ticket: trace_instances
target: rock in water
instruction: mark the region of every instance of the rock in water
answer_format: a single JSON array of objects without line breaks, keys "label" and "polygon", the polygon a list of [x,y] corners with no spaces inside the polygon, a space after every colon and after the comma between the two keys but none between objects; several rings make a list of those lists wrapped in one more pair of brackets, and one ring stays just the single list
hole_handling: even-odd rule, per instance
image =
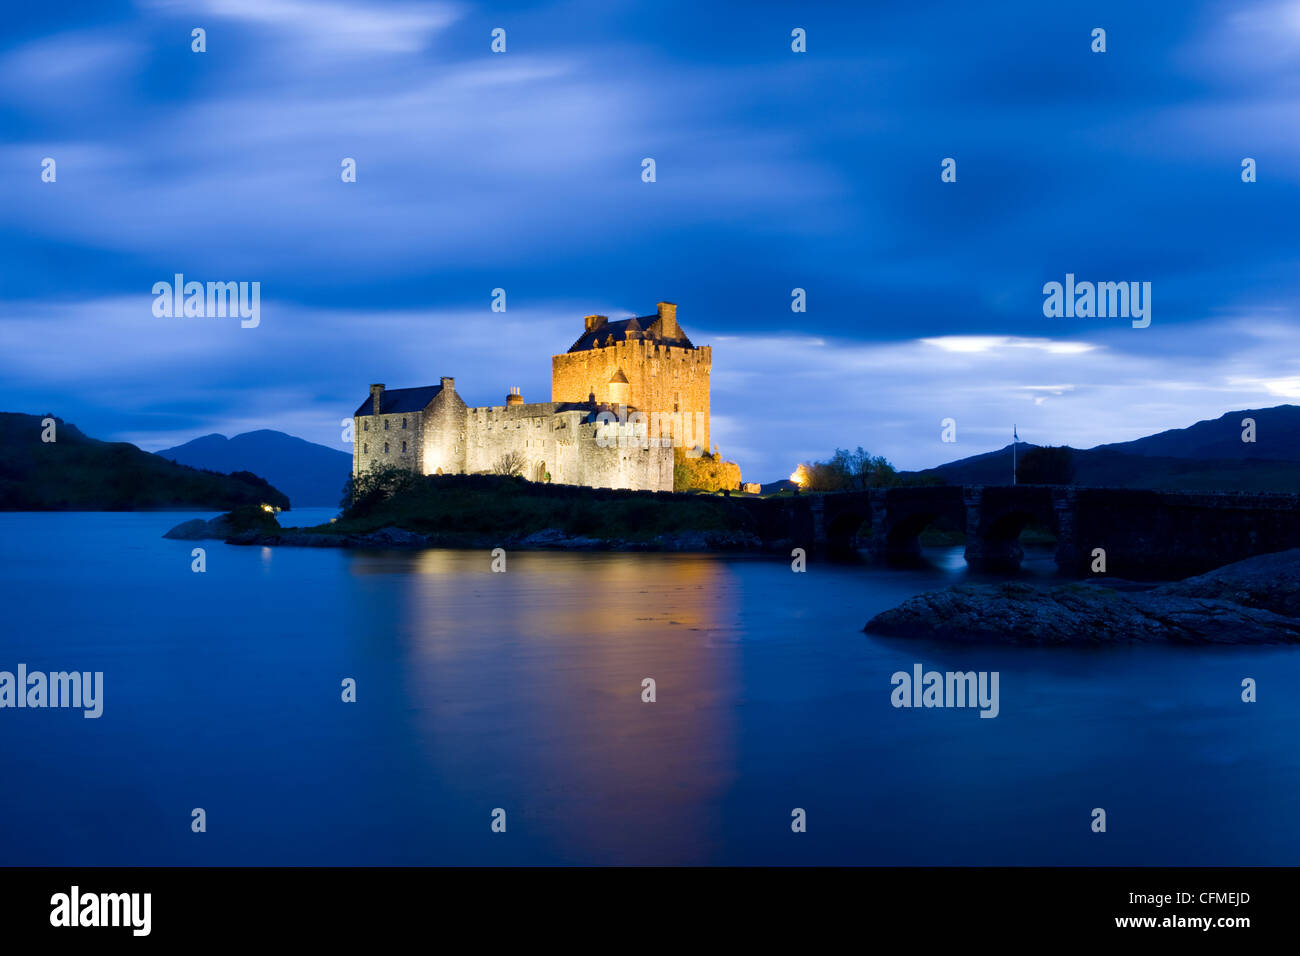
[{"label": "rock in water", "polygon": [[[1148,642],[1191,644],[1237,644],[1300,643],[1300,619],[1221,598],[1218,594],[1246,578],[1223,574],[1207,583],[1196,585],[1196,579],[1137,592],[1116,590],[1088,582],[1039,588],[1021,583],[963,586],[920,595],[874,617],[863,630],[871,634],[927,638],[957,642],[1038,645],[1101,645]],[[1274,593],[1252,574],[1255,594]]]},{"label": "rock in water", "polygon": [[164,538],[184,540],[208,540],[215,539],[224,540],[234,532],[224,515],[211,520],[193,519],[182,523],[174,527],[164,534]]},{"label": "rock in water", "polygon": [[273,513],[267,511],[261,506],[247,504],[208,521],[194,519],[179,524],[164,534],[165,538],[189,540],[227,539],[237,534],[254,531],[261,532],[278,531],[280,527]]},{"label": "rock in water", "polygon": [[1162,586],[1158,589],[1164,594],[1214,598],[1253,608],[1267,610],[1287,617],[1300,618],[1300,548],[1249,558],[1192,578]]}]

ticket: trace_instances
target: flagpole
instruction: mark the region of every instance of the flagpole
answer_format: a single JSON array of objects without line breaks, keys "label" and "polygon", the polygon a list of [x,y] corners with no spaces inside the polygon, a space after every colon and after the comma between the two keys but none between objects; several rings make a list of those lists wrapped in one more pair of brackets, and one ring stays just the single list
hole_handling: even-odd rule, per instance
[{"label": "flagpole", "polygon": [[1018,438],[1017,427],[1013,424],[1013,486],[1017,484],[1016,467],[1016,445]]}]

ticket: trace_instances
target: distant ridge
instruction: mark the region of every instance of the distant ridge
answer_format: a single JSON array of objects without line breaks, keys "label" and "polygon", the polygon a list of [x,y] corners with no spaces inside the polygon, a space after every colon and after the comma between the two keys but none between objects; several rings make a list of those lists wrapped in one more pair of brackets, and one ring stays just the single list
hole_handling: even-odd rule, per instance
[{"label": "distant ridge", "polygon": [[[1136,455],[1203,460],[1218,459],[1264,459],[1280,461],[1300,461],[1300,406],[1287,404],[1274,407],[1227,412],[1218,419],[1201,421],[1186,428],[1169,430],[1128,442],[1099,445],[1093,451],[1113,451]],[[1242,420],[1252,418],[1256,426],[1256,442],[1242,442]]]},{"label": "distant ridge", "polygon": [[[1282,405],[1269,408],[1233,411],[1211,420],[1126,442],[1105,444],[1089,449],[1072,449],[1076,485],[1194,491],[1300,492],[1300,406]],[[1009,484],[1011,480],[1011,444],[999,450],[950,462],[916,474],[937,476],[952,484]],[[1244,442],[1242,420],[1254,419],[1256,442]],[[1017,455],[1037,446],[1023,442],[1017,444]]]},{"label": "distant ridge", "polygon": [[73,425],[55,417],[54,442],[42,441],[44,416],[0,412],[0,511],[119,511],[176,509],[227,510],[246,504],[268,504],[284,508],[291,504],[286,496],[253,473],[220,474],[188,467],[148,453],[127,442],[107,442],[90,438]]},{"label": "distant ridge", "polygon": [[273,430],[263,429],[240,434],[230,438],[220,434],[210,434],[159,452],[160,456],[189,466],[221,471],[250,471],[262,476],[287,494],[295,507],[337,506],[341,498],[343,486],[351,474],[352,454]]}]

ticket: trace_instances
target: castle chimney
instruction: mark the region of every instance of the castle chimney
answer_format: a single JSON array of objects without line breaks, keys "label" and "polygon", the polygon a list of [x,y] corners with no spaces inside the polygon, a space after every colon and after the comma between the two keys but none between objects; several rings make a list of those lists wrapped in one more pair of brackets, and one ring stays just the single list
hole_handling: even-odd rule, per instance
[{"label": "castle chimney", "polygon": [[454,392],[454,377],[445,377],[441,377],[441,388],[446,391]]},{"label": "castle chimney", "polygon": [[676,303],[662,301],[657,304],[658,320],[660,327],[660,334],[663,338],[676,339],[681,337],[681,332],[676,320]]},{"label": "castle chimney", "polygon": [[602,315],[589,315],[585,317],[585,331],[589,332],[604,325],[607,321],[607,317]]},{"label": "castle chimney", "polygon": [[523,404],[523,401],[519,386],[510,387],[506,401],[507,406],[519,405]]},{"label": "castle chimney", "polygon": [[379,415],[381,411],[381,406],[382,394],[385,388],[385,384],[370,384],[370,391],[372,402],[372,414]]}]

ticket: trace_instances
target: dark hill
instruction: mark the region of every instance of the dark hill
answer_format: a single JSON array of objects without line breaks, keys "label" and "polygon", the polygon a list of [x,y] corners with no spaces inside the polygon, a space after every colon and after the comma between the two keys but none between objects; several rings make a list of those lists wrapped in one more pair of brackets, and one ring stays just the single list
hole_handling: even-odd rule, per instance
[{"label": "dark hill", "polygon": [[[1271,408],[1230,412],[1217,419],[1131,441],[1071,450],[1075,470],[1074,485],[1143,488],[1190,491],[1290,492],[1300,490],[1300,406],[1285,405]],[[1010,484],[1012,467],[1011,445],[997,451],[962,459],[923,471],[918,474],[939,477],[951,484]],[[1256,424],[1256,442],[1242,442],[1242,419],[1253,418]],[[1019,457],[1035,445],[1022,442],[1016,446]]]},{"label": "dark hill", "polygon": [[187,467],[146,452],[128,443],[112,443],[89,438],[73,425],[56,418],[56,442],[42,442],[42,416],[0,412],[0,511],[112,511],[182,509],[229,510],[240,505],[265,503],[288,509],[290,499],[264,480],[251,473],[221,474]]},{"label": "dark hill", "polygon": [[337,506],[343,487],[351,473],[352,458],[349,453],[317,444],[278,431],[262,429],[228,438],[219,434],[208,435],[157,453],[162,457],[187,465],[221,472],[248,471],[261,475],[286,493],[296,506]]},{"label": "dark hill", "polygon": [[[1183,429],[1173,429],[1132,441],[1097,446],[1093,451],[1111,451],[1144,456],[1206,460],[1255,459],[1300,461],[1300,406],[1281,405],[1276,407],[1228,412],[1218,419],[1202,421]],[[1242,420],[1252,418],[1256,425],[1256,442],[1242,442]]]}]

